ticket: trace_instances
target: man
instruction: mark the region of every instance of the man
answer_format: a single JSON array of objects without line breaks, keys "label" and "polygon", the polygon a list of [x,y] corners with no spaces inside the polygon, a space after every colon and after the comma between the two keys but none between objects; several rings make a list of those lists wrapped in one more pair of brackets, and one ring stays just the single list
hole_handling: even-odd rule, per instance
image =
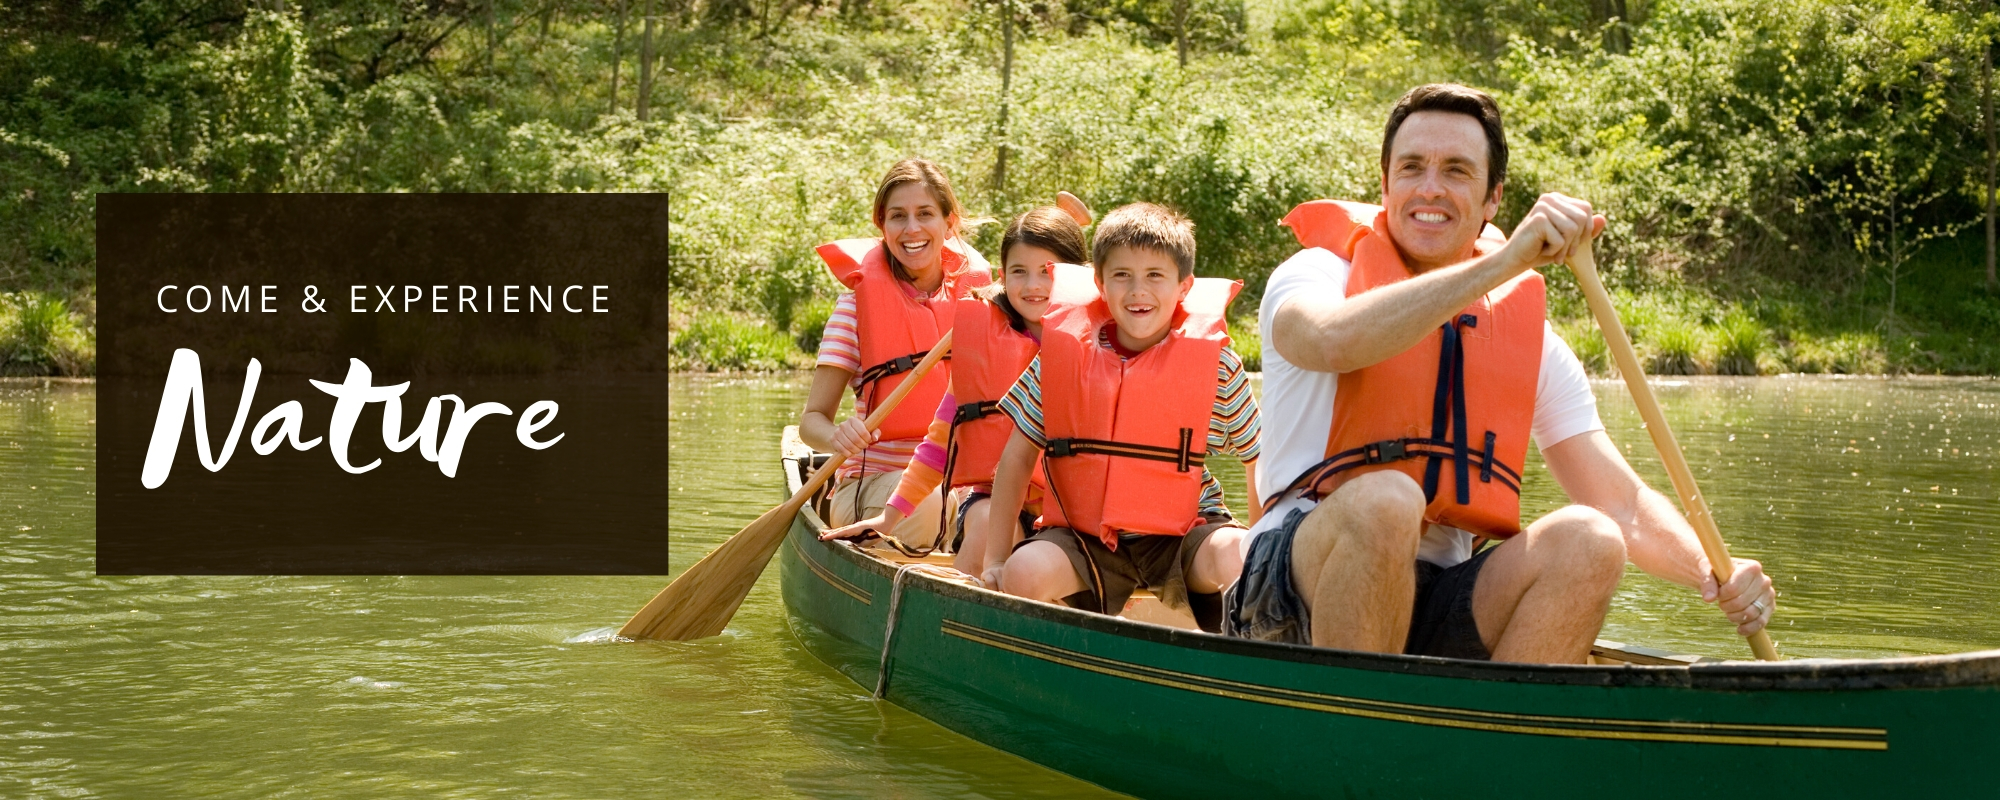
[{"label": "man", "polygon": [[[1670,501],[1643,484],[1607,438],[1579,361],[1547,324],[1539,267],[1559,264],[1603,227],[1586,202],[1557,194],[1543,195],[1504,243],[1482,233],[1501,203],[1507,152],[1499,111],[1487,94],[1458,85],[1427,85],[1412,90],[1393,107],[1383,140],[1382,212],[1355,204],[1308,203],[1287,219],[1308,246],[1271,275],[1259,314],[1264,348],[1267,441],[1258,493],[1268,509],[1250,535],[1243,576],[1226,597],[1225,629],[1235,635],[1357,650],[1524,662],[1584,663],[1628,559],[1650,574],[1699,589],[1748,635],[1766,626],[1776,597],[1758,562],[1738,558],[1729,584],[1717,587],[1695,534]],[[1520,528],[1518,484],[1530,432],[1556,481],[1574,503]],[[1480,537],[1500,542],[1473,553]]]}]

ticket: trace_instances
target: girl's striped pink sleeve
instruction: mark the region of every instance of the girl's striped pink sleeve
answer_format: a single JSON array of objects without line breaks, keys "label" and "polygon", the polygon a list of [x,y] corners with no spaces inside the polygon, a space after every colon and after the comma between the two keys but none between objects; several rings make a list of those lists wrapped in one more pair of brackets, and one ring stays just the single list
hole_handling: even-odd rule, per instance
[{"label": "girl's striped pink sleeve", "polygon": [[957,405],[953,393],[947,389],[936,411],[925,439],[918,447],[911,461],[904,471],[896,489],[888,504],[898,509],[906,516],[913,514],[917,504],[942,483],[947,453],[945,446]]}]

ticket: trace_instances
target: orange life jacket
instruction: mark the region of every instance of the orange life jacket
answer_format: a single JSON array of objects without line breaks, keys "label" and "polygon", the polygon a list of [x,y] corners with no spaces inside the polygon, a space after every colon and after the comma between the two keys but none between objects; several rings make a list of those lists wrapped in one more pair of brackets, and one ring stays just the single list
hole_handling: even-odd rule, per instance
[{"label": "orange life jacket", "polygon": [[[1305,472],[1272,502],[1301,487],[1316,501],[1357,475],[1388,468],[1406,473],[1423,486],[1427,502],[1425,520],[1499,539],[1520,532],[1519,491],[1538,385],[1545,323],[1545,284],[1540,274],[1529,270],[1497,288],[1407,350],[1382,362],[1339,375],[1325,460]],[[1345,296],[1350,297],[1412,277],[1388,233],[1386,212],[1368,204],[1322,200],[1301,205],[1284,219],[1304,246],[1326,248],[1352,263]],[[1503,242],[1490,224],[1476,246],[1485,253]]]},{"label": "orange life jacket", "polygon": [[1052,501],[1043,503],[1042,525],[1066,527],[1098,538],[1115,551],[1120,533],[1183,535],[1200,523],[1199,502],[1220,350],[1228,344],[1225,313],[1242,282],[1200,277],[1175,314],[1172,330],[1164,340],[1129,360],[1099,344],[1098,334],[1112,317],[1102,299],[1045,316],[1040,375],[1046,436],[1045,463]]},{"label": "orange life jacket", "polygon": [[[945,282],[937,296],[927,302],[912,298],[894,273],[881,239],[844,239],[819,246],[817,251],[837,279],[854,291],[856,298],[857,336],[862,366],[854,391],[872,409],[902,381],[904,376],[955,323],[957,302],[968,290],[990,284],[989,267],[977,252],[956,237],[947,241],[943,256]],[[879,427],[882,441],[920,439],[927,433],[933,414],[949,383],[950,363],[940,363],[900,404]]]},{"label": "orange life jacket", "polygon": [[[957,406],[952,424],[945,473],[946,486],[954,487],[992,482],[997,463],[1014,428],[1010,419],[998,411],[999,402],[1040,350],[1041,344],[1025,332],[1013,329],[1007,313],[994,303],[975,301],[958,303],[954,337],[954,367],[951,387]],[[1098,298],[1092,268],[1073,264],[1054,264],[1048,316],[1064,308],[1081,307]],[[1031,484],[1040,488],[1046,485],[1039,463],[1031,476]]]}]

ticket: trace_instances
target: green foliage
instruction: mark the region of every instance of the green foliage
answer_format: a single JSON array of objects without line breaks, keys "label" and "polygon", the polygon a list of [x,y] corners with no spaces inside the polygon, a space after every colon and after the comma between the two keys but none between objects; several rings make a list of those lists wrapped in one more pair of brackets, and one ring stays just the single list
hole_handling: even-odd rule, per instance
[{"label": "green foliage", "polygon": [[1593,375],[1615,375],[1615,364],[1610,353],[1609,346],[1595,322],[1587,318],[1569,320],[1556,327],[1557,332],[1571,348],[1587,372]]},{"label": "green foliage", "polygon": [[94,333],[79,327],[64,300],[38,292],[0,293],[0,374],[25,375],[87,375],[94,372],[95,354]]},{"label": "green foliage", "polygon": [[1796,341],[1786,360],[1794,370],[1804,373],[1864,374],[1883,372],[1888,365],[1882,336],[1874,333],[1847,332],[1828,337],[1803,337]]},{"label": "green foliage", "polygon": [[1698,326],[1679,318],[1667,318],[1654,322],[1649,331],[1648,373],[1652,374],[1675,375],[1694,375],[1703,371],[1701,362],[1706,349],[1705,332]]},{"label": "green foliage", "polygon": [[671,351],[681,368],[710,371],[737,370],[773,370],[800,366],[802,361],[791,340],[762,321],[744,319],[733,315],[714,313],[699,313],[689,326],[672,338]]},{"label": "green foliage", "polygon": [[792,328],[795,342],[802,353],[816,354],[822,339],[825,326],[832,313],[833,301],[819,300],[809,304],[794,318]]},{"label": "green foliage", "polygon": [[[895,159],[922,155],[946,167],[971,215],[1004,218],[1072,190],[1100,212],[1139,199],[1175,206],[1197,222],[1199,273],[1245,280],[1239,313],[1253,313],[1269,272],[1297,248],[1276,221],[1296,202],[1319,197],[1374,199],[1383,113],[1412,84],[1455,79],[1487,87],[1502,103],[1514,158],[1497,224],[1507,229],[1543,191],[1587,197],[1612,220],[1598,257],[1643,350],[1671,370],[2000,371],[2000,303],[1979,290],[1981,247],[1954,234],[1979,217],[1985,169],[1981,142],[1978,63],[1997,16],[1966,4],[1675,0],[1103,0],[1006,6],[957,0],[698,0],[666,5],[656,17],[647,119],[639,119],[639,6],[548,4],[285,3],[286,12],[204,0],[142,0],[129,4],[0,6],[0,289],[65,299],[82,343],[94,294],[93,195],[106,191],[649,191],[673,195],[670,281],[677,307],[702,311],[673,321],[686,365],[803,364],[838,288],[811,251],[820,241],[873,234],[867,211],[878,178]],[[1547,269],[1558,328],[1596,372],[1610,369],[1567,274]],[[1005,127],[1000,124],[1000,9],[1018,21]],[[1184,26],[1193,58],[1182,68],[1172,40]],[[991,254],[997,225],[968,234]],[[1008,152],[1004,185],[993,180],[1001,146]]]},{"label": "green foliage", "polygon": [[1245,369],[1252,372],[1261,372],[1261,339],[1258,320],[1255,316],[1241,316],[1228,320],[1227,331],[1231,341],[1231,349],[1241,357]]},{"label": "green foliage", "polygon": [[1768,333],[1755,317],[1742,309],[1732,309],[1718,324],[1712,336],[1715,346],[1714,368],[1717,373],[1727,375],[1756,375],[1762,372],[1762,360],[1768,347]]}]

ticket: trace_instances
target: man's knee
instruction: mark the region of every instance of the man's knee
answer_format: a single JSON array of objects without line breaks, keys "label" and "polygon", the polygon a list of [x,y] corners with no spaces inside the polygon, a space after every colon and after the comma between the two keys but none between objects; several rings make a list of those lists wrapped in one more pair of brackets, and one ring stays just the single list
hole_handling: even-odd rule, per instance
[{"label": "man's knee", "polygon": [[1406,474],[1391,469],[1363,474],[1344,484],[1313,512],[1323,515],[1349,544],[1387,558],[1402,559],[1412,558],[1424,528],[1423,515],[1427,504],[1421,487]]},{"label": "man's knee", "polygon": [[1541,533],[1547,545],[1545,567],[1561,570],[1569,580],[1592,582],[1614,587],[1623,573],[1627,558],[1625,542],[1618,524],[1602,512],[1588,506],[1572,505],[1549,514],[1546,530]]},{"label": "man's knee", "polygon": [[1002,591],[1013,595],[1052,602],[1077,590],[1074,585],[1078,583],[1068,557],[1061,547],[1047,541],[1034,541],[1024,544],[1007,559],[1002,576]]}]

